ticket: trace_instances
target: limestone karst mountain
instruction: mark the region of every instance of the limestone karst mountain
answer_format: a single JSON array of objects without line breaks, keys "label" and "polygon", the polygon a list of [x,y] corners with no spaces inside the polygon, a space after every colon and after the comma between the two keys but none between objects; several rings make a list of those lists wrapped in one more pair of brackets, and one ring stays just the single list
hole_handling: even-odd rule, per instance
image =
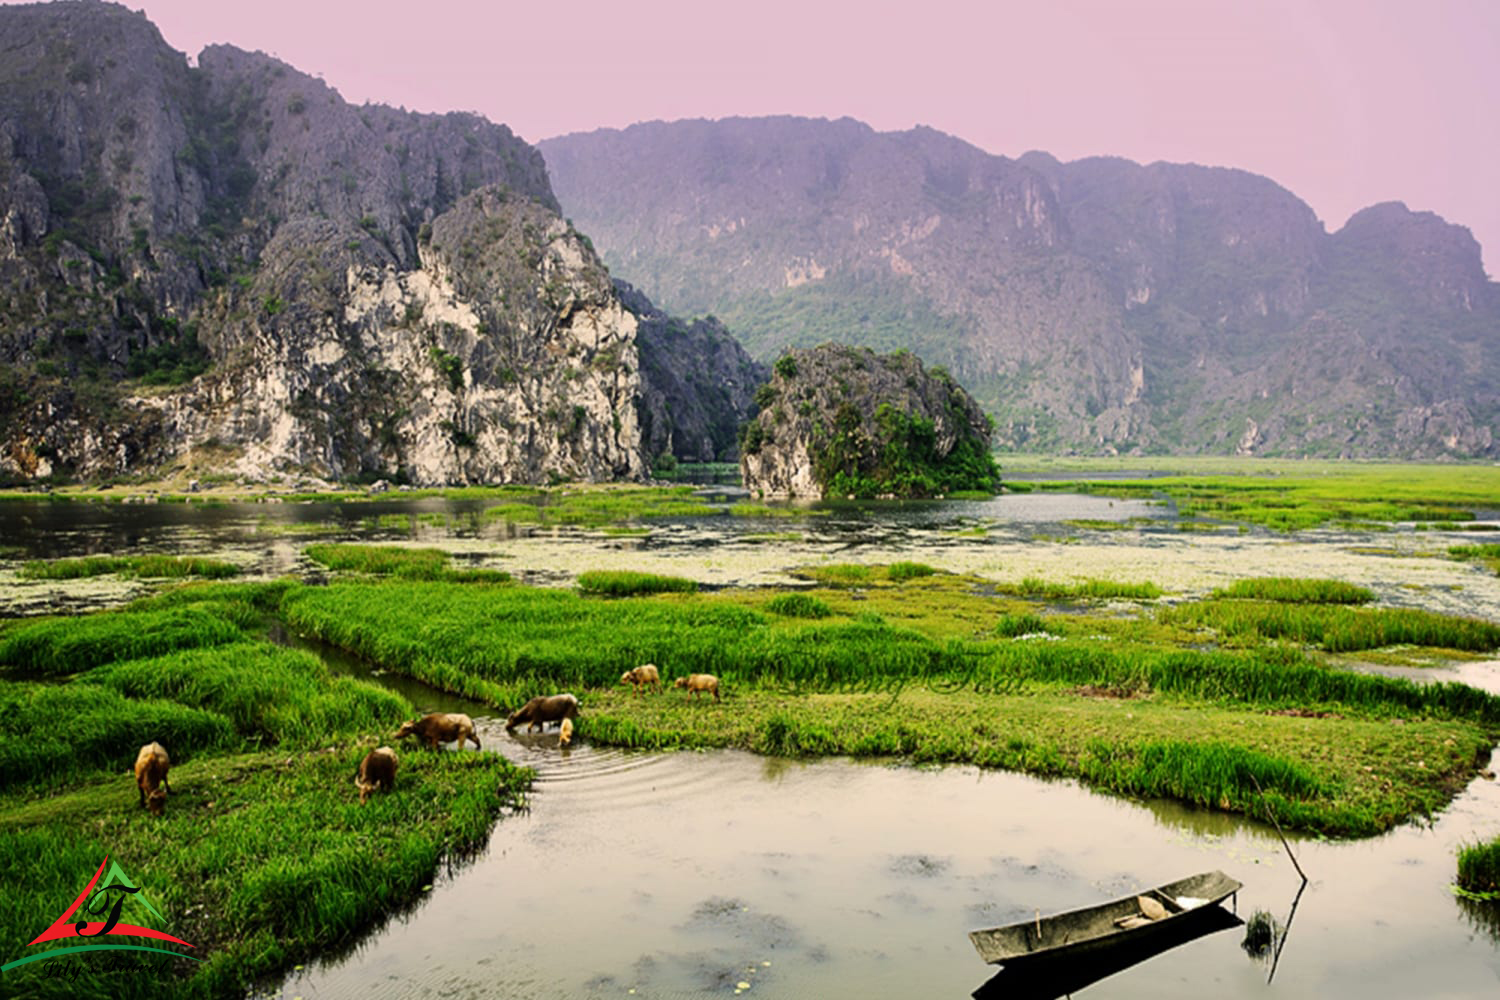
[{"label": "limestone karst mountain", "polygon": [[1465,229],[1395,203],[1371,207],[1330,235],[1305,203],[1270,180],[1237,170],[1100,158],[1063,163],[1038,152],[1009,160],[927,128],[881,134],[858,122],[780,118],[652,123],[557,138],[539,143],[564,210],[590,233],[613,273],[640,286],[667,310],[716,314],[759,360],[771,360],[786,346],[836,341],[888,350],[904,347],[950,370],[997,420],[997,444],[1007,448],[1428,458],[1495,456],[1500,412],[1500,292],[1482,271],[1478,246]]},{"label": "limestone karst mountain", "polygon": [[[584,235],[559,216],[542,158],[505,127],[471,114],[430,115],[347,103],[325,83],[264,54],[211,45],[191,65],[143,15],[112,4],[83,2],[0,7],[0,339],[0,475],[21,479],[199,468],[250,475],[303,474],[347,480],[389,478],[427,483],[639,478],[655,455],[691,438],[693,456],[704,450],[693,418],[698,382],[684,378],[654,388],[643,381],[637,323]],[[670,398],[677,422],[643,438],[640,414],[661,412]]]}]

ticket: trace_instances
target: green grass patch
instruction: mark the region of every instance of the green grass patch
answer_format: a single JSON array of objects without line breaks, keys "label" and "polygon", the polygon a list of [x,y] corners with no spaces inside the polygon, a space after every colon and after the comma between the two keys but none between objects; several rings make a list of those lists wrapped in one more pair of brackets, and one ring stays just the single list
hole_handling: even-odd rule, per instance
[{"label": "green grass patch", "polygon": [[894,583],[898,583],[917,578],[931,576],[938,572],[935,568],[918,562],[900,561],[889,565],[886,569],[887,579]]},{"label": "green grass patch", "polygon": [[686,578],[630,571],[589,571],[578,575],[577,584],[580,591],[588,595],[612,597],[622,597],[662,593],[691,593],[697,590],[697,582]]},{"label": "green grass patch", "polygon": [[1487,653],[1500,648],[1500,626],[1476,619],[1449,616],[1411,609],[1368,609],[1329,605],[1300,605],[1281,602],[1213,599],[1160,610],[1158,619],[1169,624],[1214,630],[1222,636],[1243,642],[1258,642],[1265,639],[1287,639],[1337,653],[1379,649],[1386,646],[1408,645]]},{"label": "green grass patch", "polygon": [[584,731],[596,742],[644,748],[729,747],[782,756],[826,755],[903,756],[915,762],[954,762],[1084,780],[1095,786],[1131,795],[1163,796],[1331,835],[1357,836],[1378,833],[1414,814],[1427,814],[1439,808],[1472,771],[1475,754],[1488,751],[1485,735],[1476,727],[1459,722],[1411,721],[1395,730],[1390,721],[1334,717],[1314,719],[1152,696],[1124,700],[1081,695],[1075,688],[1033,684],[1022,692],[951,691],[935,684],[904,688],[894,700],[889,693],[837,693],[790,695],[763,688],[738,689],[724,705],[679,703],[678,699],[631,699],[624,693],[601,692],[591,698]]},{"label": "green grass patch", "polygon": [[1047,600],[1110,599],[1151,600],[1161,597],[1164,592],[1157,586],[1148,582],[1136,583],[1094,579],[1073,583],[1064,583],[1047,581],[1034,577],[1027,577],[1015,584],[996,584],[997,591],[1027,597]]},{"label": "green grass patch", "polygon": [[0,641],[0,666],[9,667],[14,677],[50,677],[82,672],[107,663],[162,654],[174,650],[231,643],[244,638],[239,625],[216,611],[187,607],[158,610],[123,610],[77,618],[53,619],[22,625],[6,631]]},{"label": "green grass patch", "polygon": [[1457,884],[1469,893],[1485,894],[1491,899],[1500,899],[1500,838],[1488,842],[1466,845],[1459,850],[1457,857]]},{"label": "green grass patch", "polygon": [[1459,560],[1478,562],[1483,564],[1496,573],[1500,573],[1500,544],[1475,544],[1469,545],[1450,546],[1447,551],[1450,557]]},{"label": "green grass patch", "polygon": [[304,548],[304,555],[334,571],[367,573],[376,575],[391,574],[411,579],[438,579],[447,571],[449,555],[440,549],[352,544],[314,544]]},{"label": "green grass patch", "polygon": [[[74,981],[48,978],[46,962],[6,973],[7,996],[242,996],[254,981],[284,973],[293,963],[347,943],[421,894],[447,858],[479,846],[502,809],[516,804],[529,776],[494,754],[402,753],[396,788],[361,807],[351,781],[360,757],[413,713],[406,699],[369,683],[332,675],[320,659],[252,638],[295,585],[193,583],[125,610],[21,625],[4,633],[11,679],[0,680],[0,867],[25,874],[0,900],[0,934],[15,942],[28,940],[75,895],[106,854],[118,861],[167,917],[165,929],[193,943],[204,964],[147,956],[127,974]],[[153,739],[166,746],[173,761],[166,815],[154,818],[141,809],[131,769],[138,747]],[[469,594],[485,589],[446,584]],[[48,680],[15,680],[26,673]]]},{"label": "green grass patch", "polygon": [[[1179,462],[1152,458],[1153,467],[1183,469],[1183,474],[1144,479],[1102,479],[1072,478],[1034,482],[1036,489],[1136,499],[1168,497],[1176,502],[1179,516],[1212,518],[1254,525],[1280,532],[1292,532],[1337,523],[1464,522],[1472,519],[1474,510],[1492,508],[1500,491],[1500,469],[1487,465],[1443,466],[1365,463],[1265,462],[1217,463],[1202,460]],[[1079,463],[1065,466],[1082,472],[1129,468],[1120,462]],[[1036,463],[1054,472],[1062,463]]]},{"label": "green grass patch", "polygon": [[1005,638],[1014,638],[1022,635],[1041,634],[1047,631],[1046,624],[1040,616],[1028,613],[1014,615],[1010,614],[1003,615],[997,622],[993,631],[995,636]]},{"label": "green grass patch", "polygon": [[127,959],[132,969],[71,982],[46,978],[50,962],[39,962],[5,973],[7,995],[49,998],[80,997],[243,996],[255,981],[285,973],[295,963],[352,943],[363,932],[422,895],[438,875],[444,859],[481,847],[500,812],[519,801],[528,776],[496,754],[403,754],[395,788],[360,807],[351,779],[358,761],[371,744],[339,741],[330,752],[246,754],[197,758],[173,767],[167,813],[158,819],[139,808],[134,780],[123,771],[47,800],[0,798],[0,868],[23,873],[0,899],[0,929],[9,941],[26,942],[72,899],[107,854],[137,881],[166,920],[144,919],[192,943],[203,964],[156,957]]},{"label": "green grass patch", "polygon": [[25,562],[17,574],[24,579],[75,579],[111,574],[133,577],[161,578],[200,577],[210,579],[220,579],[240,573],[239,567],[231,563],[199,557],[182,557],[154,554],[130,556],[94,556]]},{"label": "green grass patch", "polygon": [[869,583],[876,578],[875,570],[870,566],[859,564],[830,564],[821,566],[805,567],[796,571],[793,575],[835,586],[861,586]]},{"label": "green grass patch", "polygon": [[1364,604],[1375,600],[1375,593],[1367,588],[1336,580],[1285,578],[1252,578],[1234,581],[1230,586],[1214,591],[1211,596],[1215,598],[1249,599],[1293,603],[1343,604]]},{"label": "green grass patch", "polygon": [[765,603],[764,609],[768,612],[786,617],[810,619],[818,619],[830,617],[833,613],[832,609],[824,602],[812,596],[798,593],[780,595]]}]

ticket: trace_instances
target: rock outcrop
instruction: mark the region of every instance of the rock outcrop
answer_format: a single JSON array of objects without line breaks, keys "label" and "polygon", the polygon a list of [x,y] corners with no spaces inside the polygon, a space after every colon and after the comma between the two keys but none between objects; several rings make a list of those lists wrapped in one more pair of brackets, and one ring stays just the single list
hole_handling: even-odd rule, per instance
[{"label": "rock outcrop", "polygon": [[667,454],[679,462],[732,462],[738,458],[737,435],[742,422],[753,414],[755,390],[770,376],[768,367],[752,360],[726,328],[714,316],[686,321],[659,311],[642,292],[619,280],[614,283],[625,307],[639,320],[637,339],[642,377],[641,421],[644,450],[654,461]]},{"label": "rock outcrop", "polygon": [[[626,309],[588,241],[559,216],[541,156],[503,126],[468,114],[422,115],[379,106],[352,107],[326,84],[263,54],[211,45],[192,67],[141,14],[92,1],[0,7],[0,475],[11,478],[94,477],[192,467],[265,478],[280,475],[441,483],[641,478],[661,448],[700,458],[721,456],[753,387],[700,386],[697,369],[677,372],[658,332],[685,326],[698,356],[726,338],[717,324],[680,324],[647,305],[644,324]],[[721,367],[742,370],[743,355]]]},{"label": "rock outcrop", "polygon": [[773,377],[755,396],[761,412],[742,429],[740,465],[746,488],[765,496],[819,499],[826,497],[915,497],[943,495],[958,490],[996,491],[1000,476],[989,451],[993,424],[974,401],[943,369],[926,370],[914,354],[903,351],[880,357],[871,350],[831,345],[785,353],[773,367]]}]

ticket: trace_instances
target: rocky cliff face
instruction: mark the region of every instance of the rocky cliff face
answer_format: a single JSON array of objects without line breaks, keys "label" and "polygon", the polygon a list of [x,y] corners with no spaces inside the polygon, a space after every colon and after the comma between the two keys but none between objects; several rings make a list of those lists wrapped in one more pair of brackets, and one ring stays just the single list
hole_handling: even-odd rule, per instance
[{"label": "rocky cliff face", "polygon": [[1432,458],[1494,456],[1500,398],[1500,290],[1483,275],[1477,246],[1465,229],[1396,204],[1373,207],[1330,236],[1305,204],[1272,181],[1242,171],[1100,158],[1065,164],[1038,152],[1011,161],[927,129],[879,134],[858,122],[771,118],[656,123],[558,138],[540,143],[565,209],[591,232],[615,272],[641,285],[669,309],[710,310],[727,321],[755,357],[769,360],[785,347],[834,340],[889,350],[901,346],[948,367],[997,419],[999,444],[1010,448]]},{"label": "rocky cliff face", "polygon": [[639,322],[637,338],[642,375],[641,420],[645,453],[654,460],[666,455],[685,462],[735,461],[738,457],[737,436],[741,423],[754,413],[753,393],[770,376],[767,366],[753,361],[725,327],[712,316],[687,322],[658,310],[644,294],[623,281],[614,282],[623,304]]},{"label": "rocky cliff face", "polygon": [[[689,386],[652,389],[643,379],[638,320],[625,308],[588,241],[559,217],[540,155],[505,128],[471,115],[418,115],[378,106],[352,107],[325,84],[265,55],[213,45],[190,67],[143,16],[111,4],[86,2],[0,7],[0,473],[11,477],[96,476],[184,466],[230,468],[254,478],[294,472],[341,479],[397,478],[426,483],[634,478],[647,473],[646,448],[676,441],[663,407],[711,409]],[[673,373],[670,358],[647,364],[665,384]],[[689,447],[719,454],[718,438],[708,433]],[[642,411],[658,430],[642,439]]]},{"label": "rocky cliff face", "polygon": [[793,349],[777,360],[771,380],[756,393],[760,412],[742,431],[740,465],[746,488],[766,496],[808,498],[942,495],[957,490],[997,490],[1000,476],[989,453],[993,424],[974,401],[943,369],[926,370],[916,355],[904,351],[882,356],[870,350],[837,345],[824,345],[808,350]]}]

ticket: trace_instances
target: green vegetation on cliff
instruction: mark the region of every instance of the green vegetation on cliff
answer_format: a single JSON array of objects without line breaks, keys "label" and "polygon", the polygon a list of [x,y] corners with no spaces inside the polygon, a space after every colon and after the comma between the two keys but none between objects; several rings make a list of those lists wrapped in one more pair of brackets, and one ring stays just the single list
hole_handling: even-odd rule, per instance
[{"label": "green vegetation on cliff", "polygon": [[943,368],[925,369],[920,360],[905,350],[882,356],[871,351],[828,344],[810,350],[791,350],[773,365],[772,378],[755,395],[762,412],[741,431],[742,470],[747,488],[772,494],[868,498],[881,496],[928,497],[969,490],[992,493],[999,488],[999,471],[988,448],[994,424]]}]

